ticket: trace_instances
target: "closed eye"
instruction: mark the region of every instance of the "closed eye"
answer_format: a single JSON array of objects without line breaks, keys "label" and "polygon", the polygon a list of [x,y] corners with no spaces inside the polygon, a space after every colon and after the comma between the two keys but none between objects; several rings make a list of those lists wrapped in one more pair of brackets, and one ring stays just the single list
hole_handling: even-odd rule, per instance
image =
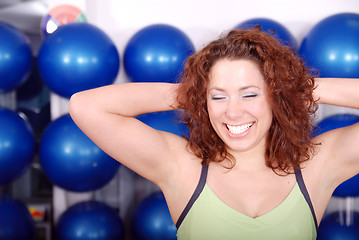
[{"label": "closed eye", "polygon": [[226,100],[227,98],[227,96],[223,95],[214,95],[210,97],[212,101],[213,100]]},{"label": "closed eye", "polygon": [[253,98],[258,96],[258,94],[256,93],[246,93],[242,95],[242,98]]}]

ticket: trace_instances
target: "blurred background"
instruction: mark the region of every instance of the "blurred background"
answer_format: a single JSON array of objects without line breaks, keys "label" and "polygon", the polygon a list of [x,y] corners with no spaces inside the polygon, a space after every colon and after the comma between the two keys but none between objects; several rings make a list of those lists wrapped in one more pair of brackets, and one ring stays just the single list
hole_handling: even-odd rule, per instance
[{"label": "blurred background", "polygon": [[[308,65],[318,70],[322,77],[359,78],[359,2],[355,0],[300,0],[291,1],[277,0],[266,1],[220,0],[195,1],[137,0],[128,1],[118,0],[0,0],[0,239],[176,239],[176,230],[170,218],[163,196],[156,186],[110,158],[88,139],[74,124],[68,114],[68,101],[70,96],[78,91],[114,83],[150,81],[174,82],[178,80],[182,65],[186,57],[230,29],[261,24],[264,30],[274,29],[276,38],[284,44],[292,46],[303,58]],[[359,239],[359,175],[342,184],[334,193],[319,230],[318,239]],[[318,134],[334,128],[350,125],[359,121],[359,110],[322,105],[319,109],[316,120],[320,128]],[[139,116],[140,120],[155,128],[181,135],[184,127],[172,122],[175,112]]]}]

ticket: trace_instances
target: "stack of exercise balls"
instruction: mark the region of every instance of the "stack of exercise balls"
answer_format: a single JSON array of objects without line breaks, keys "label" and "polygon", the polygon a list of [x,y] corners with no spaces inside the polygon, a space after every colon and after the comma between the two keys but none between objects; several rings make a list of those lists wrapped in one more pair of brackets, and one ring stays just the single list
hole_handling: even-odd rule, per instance
[{"label": "stack of exercise balls", "polygon": [[[119,54],[112,40],[100,29],[88,23],[71,23],[60,27],[44,40],[39,51],[38,62],[40,75],[49,88],[54,92],[63,97],[68,98],[73,94],[80,91],[111,84],[115,81],[119,68]],[[54,184],[69,191],[79,192],[92,191],[99,189],[111,180],[116,173],[120,164],[106,154],[99,148],[77,127],[68,114],[57,118],[48,126],[43,134],[40,145],[40,162],[45,173]]]},{"label": "stack of exercise balls", "polygon": [[[174,26],[163,24],[154,24],[141,29],[131,37],[125,48],[124,59],[124,65],[127,76],[131,82],[161,82],[174,83],[179,80],[186,60],[195,50],[194,45],[184,32]],[[132,232],[135,240],[165,239],[164,240],[176,239],[176,228],[172,221],[166,202],[162,193],[156,191],[141,201],[134,212],[132,222]],[[176,111],[161,112],[145,114],[138,116],[139,120],[158,130],[170,132],[179,136],[183,134],[186,129],[184,125],[176,123]]]},{"label": "stack of exercise balls", "polygon": [[[39,51],[38,60],[39,71],[42,78],[51,91],[63,97],[68,98],[73,94],[80,91],[111,84],[113,83],[119,70],[119,54],[112,40],[100,29],[88,23],[71,23],[60,27],[44,40]],[[67,114],[56,119],[48,126],[43,134],[40,145],[40,161],[45,173],[54,184],[70,191],[79,192],[92,191],[102,187],[111,180],[118,170],[119,163],[112,159],[99,148],[75,125],[70,116]]]},{"label": "stack of exercise balls", "polygon": [[[0,186],[9,184],[21,175],[27,170],[31,163],[34,155],[35,145],[34,135],[28,123],[15,112],[0,107]],[[34,238],[35,234],[35,226],[32,218],[28,210],[24,204],[18,201],[13,200],[10,198],[0,196],[0,239],[13,239],[30,240]]]},{"label": "stack of exercise balls", "polygon": [[[11,182],[25,171],[32,161],[35,146],[34,135],[27,121],[19,116],[19,114],[11,110],[0,107],[0,185],[7,184]],[[26,36],[13,26],[4,23],[0,23],[0,84],[0,94],[5,94],[15,90],[26,81],[31,69],[32,61],[32,54],[29,42]]]},{"label": "stack of exercise balls", "polygon": [[[304,39],[300,47],[300,53],[305,60],[308,66],[319,71],[321,77],[359,78],[359,14],[351,13],[343,13],[334,15],[326,18],[319,22],[312,28]],[[338,211],[331,213],[324,217],[318,230],[318,239],[333,240],[344,240],[359,239],[359,224],[358,213],[352,209],[346,209],[346,211]],[[359,116],[352,114],[335,114],[321,120],[318,124],[317,134],[321,134],[330,130],[351,125],[359,122]],[[333,196],[342,200],[359,196],[359,174],[343,183],[334,191]]]},{"label": "stack of exercise balls", "polygon": [[[69,98],[76,92],[112,84],[115,80],[119,70],[120,58],[116,46],[106,33],[94,25],[83,22],[77,22],[60,26],[57,30],[44,39],[38,54],[38,64],[40,76],[52,92],[64,98]],[[111,181],[118,171],[120,164],[105,153],[78,128],[69,115],[65,114],[52,121],[42,134],[39,150],[40,163],[45,174],[53,184],[67,191],[80,193],[98,190]],[[62,214],[56,227],[56,234],[58,239],[122,239],[124,229],[121,220],[116,212],[104,203],[85,202],[79,205],[72,206]]]},{"label": "stack of exercise balls", "polygon": [[[16,112],[0,106],[0,186],[5,186],[10,184],[24,173],[29,167],[34,157],[35,145],[34,135],[29,123]],[[14,27],[4,23],[0,23],[0,95],[10,93],[15,90],[26,81],[30,71],[32,63],[32,54],[28,39],[24,34]],[[35,227],[34,222],[27,208],[23,203],[4,196],[0,196],[0,239],[13,239],[30,240],[35,238]]]}]

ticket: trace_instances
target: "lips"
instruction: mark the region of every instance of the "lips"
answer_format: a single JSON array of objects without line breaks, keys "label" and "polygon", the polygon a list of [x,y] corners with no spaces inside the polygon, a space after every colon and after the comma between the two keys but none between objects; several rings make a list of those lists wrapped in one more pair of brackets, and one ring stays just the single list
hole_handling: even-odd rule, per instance
[{"label": "lips", "polygon": [[240,134],[248,130],[253,124],[253,122],[251,123],[239,125],[232,125],[226,124],[226,126],[230,133],[235,134]]}]

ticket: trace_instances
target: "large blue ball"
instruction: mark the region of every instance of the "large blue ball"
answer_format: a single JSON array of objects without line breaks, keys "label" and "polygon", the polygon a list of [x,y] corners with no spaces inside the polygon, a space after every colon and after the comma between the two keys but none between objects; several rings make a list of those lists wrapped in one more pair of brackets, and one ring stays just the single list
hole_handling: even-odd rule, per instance
[{"label": "large blue ball", "polygon": [[86,201],[75,204],[65,211],[60,217],[56,226],[56,240],[119,240],[124,239],[124,235],[125,231],[123,222],[117,213],[110,207],[104,203],[96,201]]},{"label": "large blue ball", "polygon": [[140,202],[135,211],[133,216],[132,225],[133,234],[136,240],[175,240],[178,238],[176,236],[177,230],[171,218],[164,196],[161,192],[155,192],[150,195]]},{"label": "large blue ball", "polygon": [[300,48],[300,53],[306,61],[309,67],[319,70],[321,77],[334,77],[359,78],[359,14],[353,13],[343,13],[331,16],[324,19],[315,25],[306,36],[303,41]]},{"label": "large blue ball", "polygon": [[242,29],[248,29],[252,28],[256,25],[260,25],[261,26],[263,31],[274,30],[274,37],[284,45],[287,45],[293,47],[296,51],[298,47],[298,44],[295,38],[292,34],[285,26],[278,22],[274,20],[266,18],[254,18],[245,21],[237,25],[235,28]]},{"label": "large blue ball", "polygon": [[52,122],[46,129],[41,139],[40,146],[40,162],[45,173],[51,182],[56,185],[67,190],[77,192],[93,191],[102,187],[110,181],[114,177],[118,170],[120,164],[104,152],[87,137],[76,125],[68,113]]},{"label": "large blue ball", "polygon": [[318,229],[318,235],[317,240],[355,240],[359,239],[359,212],[348,212],[350,213],[343,212],[334,212],[324,217]]},{"label": "large blue ball", "polygon": [[8,109],[0,108],[0,185],[7,184],[14,180],[14,179],[18,177],[28,168],[32,161],[34,156],[35,148],[35,140],[33,132],[28,122],[19,116],[19,114]]},{"label": "large blue ball", "polygon": [[79,22],[77,23],[71,23],[60,27],[53,33],[44,40],[39,51],[38,58],[38,63],[40,74],[43,79],[50,89],[61,96],[69,98],[73,94],[80,91],[111,84],[113,83],[118,73],[120,60],[119,54],[113,41],[99,28],[88,23]]},{"label": "large blue ball", "polygon": [[[315,135],[316,136],[331,130],[352,125],[359,122],[359,116],[352,114],[335,114],[324,119],[318,123]],[[351,197],[359,196],[359,174],[358,174],[339,185],[334,192],[333,195],[339,197],[344,197],[353,196]]]},{"label": "large blue ball", "polygon": [[186,58],[194,52],[194,47],[190,39],[185,34],[185,33],[175,27],[163,24],[155,24],[144,28],[139,31],[130,39],[125,48],[124,59],[124,66],[129,79],[134,82],[176,82],[179,74],[180,74],[183,68]]},{"label": "large blue ball", "polygon": [[25,82],[30,72],[32,61],[32,52],[27,37],[17,29],[9,25],[4,23],[0,23],[0,80],[0,92],[7,92],[11,91],[15,89]]},{"label": "large blue ball", "polygon": [[35,240],[35,224],[33,219],[29,211],[25,205],[20,202],[4,196],[0,196],[0,239],[9,240]]}]

